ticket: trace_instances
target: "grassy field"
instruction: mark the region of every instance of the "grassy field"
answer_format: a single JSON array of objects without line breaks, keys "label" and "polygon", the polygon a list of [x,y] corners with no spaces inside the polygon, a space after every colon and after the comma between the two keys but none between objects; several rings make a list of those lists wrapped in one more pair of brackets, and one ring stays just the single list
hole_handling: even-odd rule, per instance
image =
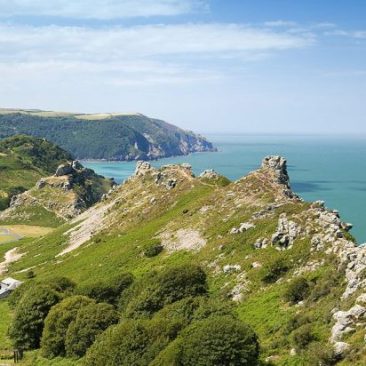
[{"label": "grassy field", "polygon": [[0,231],[2,228],[7,229],[14,233],[23,237],[34,237],[34,238],[38,237],[43,236],[50,233],[53,229],[54,228],[38,226],[20,225],[13,225],[11,226],[4,225],[0,226]]},{"label": "grassy field", "polygon": [[11,343],[8,337],[7,336],[7,331],[11,321],[11,313],[7,302],[3,300],[0,300],[0,351],[9,349],[11,347]]}]

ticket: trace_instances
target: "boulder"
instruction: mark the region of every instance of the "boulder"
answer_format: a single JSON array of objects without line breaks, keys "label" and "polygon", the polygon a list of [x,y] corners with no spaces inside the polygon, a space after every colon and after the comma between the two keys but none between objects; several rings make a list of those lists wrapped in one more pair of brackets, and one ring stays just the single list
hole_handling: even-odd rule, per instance
[{"label": "boulder", "polygon": [[56,170],[55,176],[59,177],[62,176],[72,174],[74,170],[71,164],[69,163],[65,164],[60,164]]}]

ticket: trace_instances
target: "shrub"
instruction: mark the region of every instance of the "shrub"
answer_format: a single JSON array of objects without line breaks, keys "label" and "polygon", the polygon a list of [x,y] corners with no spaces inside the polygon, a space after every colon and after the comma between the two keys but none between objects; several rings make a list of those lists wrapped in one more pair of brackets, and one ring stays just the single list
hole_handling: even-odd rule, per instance
[{"label": "shrub", "polygon": [[15,309],[17,305],[20,301],[23,296],[28,290],[34,286],[36,286],[36,282],[32,281],[26,281],[28,282],[22,284],[17,288],[13,291],[11,293],[7,299],[10,308]]},{"label": "shrub", "polygon": [[204,320],[195,322],[184,331],[182,333],[180,337],[179,365],[186,366],[194,365],[197,366],[223,366],[228,365],[233,366],[237,365],[244,366],[246,365],[251,366],[257,365],[259,354],[259,345],[256,335],[250,327],[230,317],[212,317]]},{"label": "shrub", "polygon": [[303,300],[308,296],[310,291],[310,287],[308,282],[305,278],[301,277],[300,277],[293,280],[288,287],[284,295],[284,297],[287,301],[292,303],[296,303]]},{"label": "shrub", "polygon": [[296,347],[296,348],[301,349],[305,348],[308,344],[315,340],[316,340],[316,338],[312,331],[312,328],[310,324],[305,324],[293,332],[293,341]]},{"label": "shrub", "polygon": [[321,298],[330,294],[332,289],[341,286],[341,283],[344,279],[343,275],[342,277],[343,270],[338,270],[340,271],[330,271],[332,272],[326,274],[326,276],[319,278],[312,290],[309,297],[309,300],[313,301],[317,301]]},{"label": "shrub", "polygon": [[41,344],[42,350],[42,355],[47,358],[53,358],[57,356],[65,356],[65,349],[66,333],[70,324],[76,317],[79,310],[83,307],[92,303],[94,301],[84,296],[73,296],[68,298],[67,298],[52,308],[45,321],[45,326],[43,331]]},{"label": "shrub", "polygon": [[67,356],[78,358],[84,356],[88,348],[94,343],[96,336],[100,334],[111,325],[117,323],[119,319],[119,314],[115,311],[113,306],[109,304],[98,303],[98,304],[92,303],[81,308],[78,312],[76,318],[69,326],[67,330],[65,346]]},{"label": "shrub", "polygon": [[188,297],[183,299],[167,305],[162,309],[155,314],[153,319],[162,319],[160,320],[167,319],[165,320],[180,322],[184,326],[189,325],[193,318],[195,313],[200,306],[202,301],[202,297]]},{"label": "shrub", "polygon": [[144,253],[145,256],[149,258],[154,257],[158,255],[163,251],[164,247],[159,243],[153,243],[155,244],[151,244],[145,248]]},{"label": "shrub", "polygon": [[307,354],[308,356],[309,364],[312,365],[331,366],[336,364],[338,360],[333,351],[332,347],[327,344],[323,344],[319,342],[315,342],[310,345],[309,346]]},{"label": "shrub", "polygon": [[207,289],[206,276],[204,272],[200,267],[192,265],[185,265],[166,269],[159,273],[152,273],[148,274],[147,278],[142,278],[135,288],[129,293],[126,315],[130,317],[149,316],[161,309],[166,305],[182,299],[186,297],[203,295],[207,293]]},{"label": "shrub", "polygon": [[132,365],[137,366],[142,366],[149,365],[154,359],[169,343],[176,334],[174,330],[174,324],[164,321],[160,322],[131,320],[125,322],[109,328],[101,335],[87,352],[85,360],[85,366],[128,366]]},{"label": "shrub", "polygon": [[14,319],[9,330],[9,334],[15,346],[25,349],[34,349],[39,347],[45,319],[51,307],[59,301],[59,295],[47,286],[32,286],[22,296],[16,308]]},{"label": "shrub", "polygon": [[218,317],[219,316],[229,316],[234,318],[238,318],[234,312],[234,308],[232,302],[226,301],[221,299],[209,298],[201,298],[200,305],[194,314],[193,319],[196,320],[202,320],[208,318],[212,316]]},{"label": "shrub", "polygon": [[115,305],[118,303],[119,298],[124,291],[133,283],[133,276],[129,273],[123,273],[113,278],[107,282],[98,282],[93,284],[85,285],[77,290],[79,294],[95,299],[98,302],[103,302]]},{"label": "shrub", "polygon": [[36,276],[34,271],[32,270],[28,270],[30,271],[27,271],[25,275],[27,279],[31,279],[35,277]]},{"label": "shrub", "polygon": [[291,333],[296,329],[297,329],[303,325],[311,323],[311,319],[306,315],[299,313],[300,314],[295,314],[294,316],[290,318],[286,325],[284,329],[284,333],[285,335],[289,335]]},{"label": "shrub", "polygon": [[277,259],[273,262],[267,265],[264,269],[265,272],[262,278],[263,281],[267,283],[272,283],[276,281],[285,273],[289,270],[289,266],[283,258],[278,258],[280,259]]},{"label": "shrub", "polygon": [[65,277],[56,277],[47,281],[46,284],[53,289],[58,292],[63,293],[72,293],[74,290],[76,286],[75,282]]}]

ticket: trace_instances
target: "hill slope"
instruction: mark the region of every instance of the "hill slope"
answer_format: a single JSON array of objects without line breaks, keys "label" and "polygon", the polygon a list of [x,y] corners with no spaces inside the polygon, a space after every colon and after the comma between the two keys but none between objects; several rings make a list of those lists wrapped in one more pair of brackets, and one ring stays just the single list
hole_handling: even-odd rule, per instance
[{"label": "hill slope", "polygon": [[18,134],[25,134],[45,138],[50,141],[73,153],[79,159],[135,160],[142,159],[146,160],[179,155],[185,155],[193,152],[214,151],[213,145],[204,138],[191,132],[186,131],[160,120],[149,118],[140,114],[101,114],[93,115],[49,112],[26,110],[0,110],[0,138]]},{"label": "hill slope", "polygon": [[[233,183],[209,170],[199,177],[194,177],[189,166],[167,166],[158,170],[145,163],[138,163],[135,176],[109,194],[105,199],[51,234],[35,242],[29,241],[18,242],[17,246],[24,255],[9,266],[10,274],[24,280],[24,271],[32,267],[39,281],[45,281],[54,276],[67,276],[83,286],[103,280],[107,282],[118,273],[129,271],[138,279],[151,270],[161,271],[178,265],[199,264],[207,274],[212,297],[232,299],[240,319],[251,325],[259,336],[263,361],[273,365],[364,365],[366,361],[364,346],[366,305],[366,248],[357,247],[349,233],[350,225],[342,222],[337,212],[326,209],[322,202],[306,203],[291,191],[285,160],[279,157],[269,157],[263,160],[262,168]],[[145,255],[157,246],[162,248],[152,255]]]},{"label": "hill slope", "polygon": [[51,143],[42,139],[26,136],[15,136],[0,141],[0,210],[7,207],[12,196],[31,188],[40,178],[52,174],[60,164],[72,159],[71,154]]}]

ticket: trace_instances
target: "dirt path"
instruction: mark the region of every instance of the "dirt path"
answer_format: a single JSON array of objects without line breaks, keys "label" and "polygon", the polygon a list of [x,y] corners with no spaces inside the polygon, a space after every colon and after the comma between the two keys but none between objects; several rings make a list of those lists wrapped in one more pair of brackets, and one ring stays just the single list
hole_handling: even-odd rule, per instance
[{"label": "dirt path", "polygon": [[18,248],[16,247],[6,252],[4,256],[4,261],[0,263],[0,275],[1,275],[7,272],[8,265],[11,263],[18,261],[24,254],[18,253]]},{"label": "dirt path", "polygon": [[82,220],[78,225],[65,233],[66,234],[70,234],[70,238],[69,245],[61,252],[56,256],[61,256],[70,252],[78,248],[83,244],[89,240],[95,232],[101,230],[105,214],[115,203],[114,201],[110,203],[111,204],[94,207],[91,208],[80,215],[73,220],[72,223]]}]

